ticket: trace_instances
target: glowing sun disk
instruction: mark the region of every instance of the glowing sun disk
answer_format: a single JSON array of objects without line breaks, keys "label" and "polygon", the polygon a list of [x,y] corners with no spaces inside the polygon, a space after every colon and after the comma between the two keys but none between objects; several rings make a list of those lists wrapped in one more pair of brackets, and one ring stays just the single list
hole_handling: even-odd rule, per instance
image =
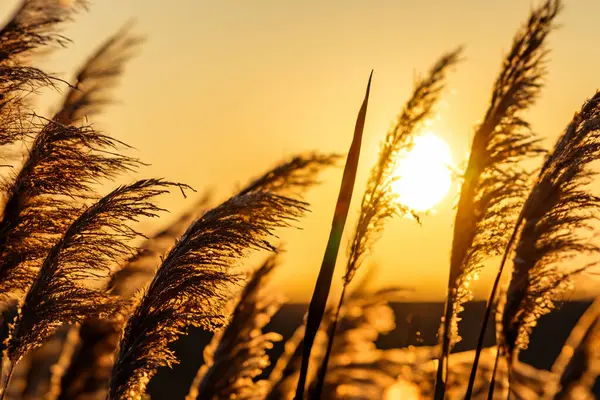
[{"label": "glowing sun disk", "polygon": [[452,159],[450,149],[445,141],[433,133],[427,133],[415,137],[412,149],[403,157],[399,161],[396,171],[397,180],[392,185],[392,189],[397,195],[400,203],[416,211],[425,211],[430,209],[440,202],[447,194],[452,182],[450,166],[452,165]]}]

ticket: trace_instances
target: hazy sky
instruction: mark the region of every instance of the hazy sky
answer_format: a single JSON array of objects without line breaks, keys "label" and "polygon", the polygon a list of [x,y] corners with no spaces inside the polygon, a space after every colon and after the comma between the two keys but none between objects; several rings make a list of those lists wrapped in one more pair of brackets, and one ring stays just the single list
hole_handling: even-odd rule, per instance
[{"label": "hazy sky", "polygon": [[[45,66],[68,77],[78,63],[109,35],[132,17],[137,21],[136,30],[149,38],[138,57],[132,61],[115,95],[119,102],[98,119],[99,127],[135,147],[137,155],[150,164],[139,176],[160,176],[190,184],[200,191],[211,186],[222,197],[284,157],[308,150],[346,152],[350,139],[370,69],[375,69],[354,204],[348,224],[352,228],[368,171],[377,154],[378,144],[411,91],[414,76],[425,71],[444,52],[465,44],[465,59],[451,75],[432,130],[449,142],[455,162],[462,163],[468,150],[474,126],[483,116],[494,80],[516,30],[527,17],[532,3],[523,0],[485,1],[476,0],[296,1],[98,0],[65,33],[75,41],[69,49],[55,53]],[[599,0],[570,0],[558,20],[562,27],[552,34],[548,82],[540,102],[526,115],[534,129],[551,144],[583,101],[600,86],[597,17],[600,13]],[[414,288],[408,299],[439,300],[445,294],[456,188],[420,226],[407,219],[392,220],[367,263],[379,265],[375,284],[397,284]],[[302,222],[302,230],[282,233],[288,251],[276,282],[294,301],[307,299],[313,287],[326,242],[342,169],[324,174],[324,184],[307,195],[314,212]],[[162,203],[176,215],[192,202],[173,194]],[[487,268],[477,287],[482,294],[494,268]],[[346,252],[343,248],[338,259],[338,272],[342,272]],[[152,232],[158,222],[144,224],[145,231]]]}]

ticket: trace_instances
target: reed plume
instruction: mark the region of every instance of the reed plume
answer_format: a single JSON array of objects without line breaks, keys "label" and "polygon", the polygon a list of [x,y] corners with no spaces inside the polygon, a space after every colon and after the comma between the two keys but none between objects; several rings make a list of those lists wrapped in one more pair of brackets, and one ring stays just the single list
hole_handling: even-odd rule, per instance
[{"label": "reed plume", "polygon": [[96,195],[93,185],[105,178],[111,178],[123,171],[133,169],[139,164],[136,159],[112,153],[121,143],[114,139],[98,132],[89,126],[76,127],[64,125],[55,121],[42,119],[39,125],[39,133],[34,141],[24,164],[16,176],[3,186],[7,197],[0,224],[0,300],[6,301],[27,290],[35,277],[35,273],[44,257],[57,239],[77,216],[81,202]]},{"label": "reed plume", "polygon": [[161,209],[155,206],[152,201],[155,196],[165,193],[171,186],[184,186],[154,179],[137,181],[130,185],[119,187],[90,206],[71,224],[62,237],[49,251],[34,281],[20,306],[16,320],[11,325],[10,334],[3,357],[3,390],[7,385],[14,365],[29,351],[40,346],[42,342],[55,332],[57,328],[65,324],[74,324],[92,316],[103,317],[113,314],[122,306],[121,301],[103,291],[85,285],[84,281],[107,277],[111,270],[113,263],[117,263],[133,253],[134,249],[127,242],[141,235],[128,224],[138,221],[140,217],[154,217]]},{"label": "reed plume", "polygon": [[399,160],[412,146],[414,135],[426,119],[430,116],[443,88],[448,69],[457,63],[461,52],[460,48],[454,51],[444,54],[433,66],[425,78],[417,81],[412,94],[390,130],[381,144],[378,160],[371,170],[367,186],[362,198],[359,217],[349,249],[349,256],[343,281],[343,287],[330,333],[328,337],[329,343],[327,347],[324,364],[324,368],[321,368],[314,393],[314,397],[319,399],[321,388],[324,383],[327,364],[332,348],[338,319],[345,295],[345,288],[352,280],[361,263],[373,246],[378,236],[383,230],[385,223],[394,216],[412,214],[418,221],[418,216],[407,207],[398,202],[398,195],[393,191],[392,184],[398,178],[394,176]]},{"label": "reed plume", "polygon": [[[69,367],[63,376],[60,387],[54,390],[60,393],[59,400],[76,399],[94,393],[102,393],[108,384],[112,367],[112,359],[127,317],[121,313],[110,319],[91,319],[84,322],[79,329],[79,341]],[[163,257],[185,231],[192,222],[206,211],[211,198],[207,193],[174,222],[141,245],[141,251],[128,262],[123,268],[112,275],[108,288],[117,296],[127,299],[131,298],[138,290],[150,282]],[[290,196],[299,195],[305,190],[318,183],[318,175],[324,168],[334,165],[339,156],[332,154],[323,154],[314,152],[297,155],[281,162],[260,176],[253,179],[241,190],[242,194],[262,190]],[[66,348],[67,353],[73,350]]]},{"label": "reed plume", "polygon": [[300,194],[309,188],[319,183],[318,176],[324,168],[335,165],[341,157],[338,154],[332,153],[327,154],[315,152],[297,155],[276,165],[265,173],[249,182],[239,193],[241,195],[256,191],[267,191],[291,196]]},{"label": "reed plume", "polygon": [[77,72],[74,80],[64,98],[59,110],[54,116],[54,120],[65,125],[72,125],[99,114],[105,105],[111,102],[110,89],[114,88],[118,82],[118,78],[122,75],[125,65],[133,56],[143,41],[142,37],[131,34],[131,23],[124,26],[117,32],[108,38],[85,62]]},{"label": "reed plume", "polygon": [[[303,342],[305,331],[305,322],[303,322],[285,342],[283,352],[277,360],[268,378],[269,388],[269,392],[264,399],[273,400],[284,399],[289,400],[293,399],[298,379],[302,357],[303,346]],[[325,333],[321,327],[315,339],[315,349],[320,348],[322,339],[325,339]],[[311,363],[314,364],[319,361],[315,351],[311,355]],[[322,326],[329,320],[325,317]]]},{"label": "reed plume", "polygon": [[0,59],[10,65],[19,65],[19,57],[28,56],[33,52],[49,46],[65,46],[69,41],[65,36],[61,35],[59,31],[62,25],[72,19],[73,13],[80,9],[85,8],[88,3],[84,0],[76,0],[68,4],[63,1],[55,0],[46,1],[42,0],[22,0],[10,19],[4,26],[0,32],[0,45],[2,52]]},{"label": "reed plume", "polygon": [[590,163],[600,158],[600,92],[593,96],[574,117],[548,157],[522,210],[513,260],[513,271],[506,297],[506,303],[502,317],[502,345],[511,363],[517,358],[519,350],[527,348],[529,336],[539,317],[551,311],[553,307],[553,300],[564,288],[571,275],[586,268],[586,266],[565,270],[560,267],[561,263],[583,254],[595,254],[600,252],[600,246],[581,234],[587,229],[592,229],[591,223],[600,208],[600,199],[584,188],[596,174],[590,167]]},{"label": "reed plume", "polygon": [[[495,295],[503,268],[514,243],[513,269],[501,318],[500,349],[507,358],[509,366],[509,375],[521,349],[527,348],[530,334],[540,316],[549,313],[554,307],[554,300],[567,286],[571,275],[581,272],[586,266],[566,270],[559,268],[562,261],[575,259],[577,255],[599,253],[600,247],[581,232],[591,228],[591,221],[595,218],[600,200],[583,188],[596,176],[589,164],[600,157],[600,139],[598,134],[600,127],[600,94],[598,94],[586,102],[567,127],[546,159],[517,220],[517,224],[504,254],[492,291],[491,298]],[[484,331],[482,327],[478,344],[479,353]],[[474,380],[477,365],[475,361],[470,381]],[[484,325],[490,312],[489,306],[484,319]]]},{"label": "reed plume", "polygon": [[30,352],[22,358],[15,367],[11,378],[10,385],[7,389],[6,398],[10,399],[33,400],[45,398],[50,390],[50,384],[52,373],[57,359],[59,359],[65,338],[65,332],[69,332],[68,328],[62,327],[40,347]]},{"label": "reed plume", "polygon": [[[51,353],[45,358],[52,363],[48,372],[48,376],[41,375],[38,379],[47,385],[45,393],[44,400],[55,400],[60,394],[61,382],[62,378],[70,366],[73,355],[79,340],[78,325],[72,326],[65,326],[55,334],[53,339],[59,343],[59,350],[55,353]],[[32,363],[30,370],[36,371],[34,368],[38,367],[38,363]],[[36,350],[44,350],[44,345]]]},{"label": "reed plume", "polygon": [[[306,316],[303,322],[285,342],[284,351],[277,360],[268,378],[269,387],[266,399],[271,400],[277,400],[281,399],[292,400],[294,397],[300,373],[303,354],[305,332],[306,328]],[[315,337],[306,380],[308,389],[312,385],[323,359],[327,345],[328,330],[333,320],[333,315],[334,309],[330,306],[325,312],[323,320]]]},{"label": "reed plume", "polygon": [[[287,160],[282,161],[261,175],[253,179],[237,192],[237,196],[258,192],[268,192],[289,197],[301,196],[303,192],[315,185],[319,184],[318,175],[326,168],[335,165],[341,156],[333,153],[327,153],[310,152],[296,155]],[[152,245],[148,244],[147,248],[142,253],[132,260],[134,266],[142,259],[152,256],[157,266],[159,262],[159,254],[164,253],[174,244],[176,239],[183,234],[190,223],[205,212],[210,199],[207,195],[200,199],[198,203],[179,218],[175,223],[155,236]],[[122,285],[125,280],[120,277],[119,272],[130,274],[125,269],[116,273],[113,280],[115,285]],[[156,247],[161,245],[160,252]],[[148,248],[153,246],[155,250]]]},{"label": "reed plume", "polygon": [[[92,186],[106,178],[112,178],[122,172],[136,168],[140,164],[137,160],[114,153],[118,148],[126,145],[85,125],[74,126],[86,115],[97,113],[106,100],[106,92],[122,69],[125,61],[129,58],[131,48],[140,40],[129,35],[128,31],[122,30],[106,42],[82,67],[77,75],[77,80],[65,97],[60,108],[50,121],[36,116],[30,122],[28,129],[35,138],[20,171],[11,179],[2,185],[6,200],[0,225],[0,300],[5,301],[26,290],[42,258],[57,238],[75,218],[81,201],[96,194]],[[47,10],[47,5],[55,2],[24,1],[19,12],[32,17],[18,17],[17,20],[32,18],[41,26],[24,28],[16,28],[18,32],[34,29],[32,36],[44,42],[67,40],[59,36],[52,35],[48,38],[36,30],[44,26],[43,18],[48,18],[47,29],[64,19],[65,6],[56,5],[57,9]]]},{"label": "reed plume", "polygon": [[200,217],[208,210],[211,199],[210,193],[207,193],[197,199],[194,205],[190,207],[174,221],[166,227],[144,241],[140,246],[136,254],[128,260],[124,267],[115,272],[107,285],[107,289],[119,297],[128,299],[133,297],[137,291],[145,286],[152,278],[161,262],[161,258],[169,251],[193,221]]},{"label": "reed plume", "polygon": [[[374,293],[365,292],[362,288],[355,287],[344,308],[348,310],[341,315],[339,334],[341,339],[336,342],[332,355],[332,370],[327,376],[327,380],[323,388],[323,398],[343,398],[354,395],[380,393],[370,398],[379,398],[386,387],[394,381],[406,360],[405,354],[399,360],[396,349],[385,351],[376,349],[375,342],[380,334],[389,333],[394,327],[394,315],[386,302],[400,290],[394,288],[382,289]],[[276,363],[268,379],[269,385],[269,392],[266,399],[292,399],[298,379],[302,353],[305,324],[302,324],[286,342],[284,351]],[[307,381],[307,393],[310,398],[315,398],[316,377],[323,364],[328,342],[329,327],[333,321],[335,307],[329,307],[316,337],[310,363],[313,367],[309,369]]]},{"label": "reed plume", "polygon": [[75,11],[85,5],[84,1],[77,0],[73,4],[68,6],[58,0],[22,0],[10,19],[0,30],[0,145],[5,145],[21,138],[28,133],[23,129],[23,114],[27,106],[27,96],[42,87],[54,85],[56,79],[41,70],[30,65],[30,58],[34,52],[50,48],[54,46],[64,46],[68,40],[59,33],[62,24],[70,19]]},{"label": "reed plume", "polygon": [[[111,373],[114,355],[128,314],[124,311],[107,318],[88,318],[77,327],[71,328],[78,339],[64,345],[62,357],[66,359],[66,368],[57,370],[53,377],[52,391],[57,399],[82,399],[90,396],[105,397]],[[151,280],[161,259],[185,231],[192,221],[207,210],[210,196],[207,194],[202,196],[185,212],[172,223],[143,242],[135,254],[127,261],[123,267],[112,274],[105,290],[124,300],[131,300],[138,291]]]},{"label": "reed plume", "polygon": [[263,333],[264,328],[279,309],[282,301],[280,297],[269,292],[267,281],[278,264],[277,253],[269,258],[254,272],[240,296],[227,326],[216,333],[210,343],[204,350],[204,365],[199,369],[185,400],[206,399],[263,399],[267,393],[268,382],[264,380],[254,381],[270,363],[266,352],[273,347],[273,343],[281,340],[282,336],[274,332]]},{"label": "reed plume", "polygon": [[14,370],[6,396],[8,398],[12,398],[16,397],[25,400],[33,400],[37,399],[54,400],[56,395],[54,391],[57,386],[54,380],[61,375],[69,360],[68,353],[65,349],[72,348],[72,342],[77,340],[77,330],[70,326],[62,326],[39,347],[29,352],[19,361]]},{"label": "reed plume", "polygon": [[[122,71],[125,63],[132,54],[133,48],[139,44],[140,39],[130,34],[129,27],[125,27],[106,41],[97,52],[84,63],[77,74],[75,80],[64,97],[58,110],[52,118],[57,124],[68,125],[82,124],[84,118],[97,114],[108,100],[108,89],[112,88],[116,82],[118,76]],[[62,340],[54,340],[46,350],[46,346],[31,353],[28,368],[28,376],[25,396],[36,396],[40,389],[43,393],[55,391],[48,389],[50,374],[44,374],[42,370],[47,370],[48,363],[53,364],[59,360]],[[63,368],[53,368],[58,371]],[[65,348],[65,352],[69,350]]]},{"label": "reed plume", "polygon": [[231,263],[254,249],[275,250],[268,240],[276,228],[288,226],[306,210],[306,203],[271,193],[259,191],[233,197],[205,214],[190,226],[186,232],[167,255],[126,324],[113,370],[109,393],[109,399],[139,398],[144,394],[147,384],[158,368],[176,363],[177,358],[168,345],[182,335],[188,327],[201,327],[213,330],[223,325],[226,321],[223,311],[225,305],[231,298],[231,285],[239,281],[239,276],[232,271]]},{"label": "reed plume", "polygon": [[411,213],[418,218],[411,210],[398,202],[398,196],[392,189],[392,184],[396,180],[395,171],[401,158],[412,146],[414,135],[422,125],[425,120],[429,118],[444,86],[448,69],[457,63],[462,49],[458,49],[442,56],[433,66],[426,77],[416,82],[412,94],[391,128],[380,145],[379,155],[376,163],[371,170],[365,191],[362,198],[359,217],[349,249],[349,256],[343,281],[345,287],[350,283],[365,257],[372,248],[378,236],[382,231],[386,222],[393,216]]},{"label": "reed plume", "polygon": [[[559,267],[562,262],[575,259],[578,255],[595,254],[600,251],[600,246],[590,239],[581,234],[592,227],[592,221],[596,218],[600,199],[584,189],[597,173],[590,168],[590,163],[600,158],[600,94],[596,93],[574,117],[555,145],[553,151],[547,158],[519,216],[518,222],[503,258],[492,292],[494,294],[513,241],[515,245],[512,274],[506,297],[505,307],[502,312],[500,345],[511,367],[517,359],[520,350],[527,348],[530,334],[540,316],[547,314],[554,308],[554,301],[568,286],[571,276],[586,269],[591,265],[585,265],[567,270]],[[472,376],[477,372],[474,364]]]},{"label": "reed plume", "polygon": [[540,154],[541,148],[527,121],[523,119],[523,112],[533,105],[539,96],[546,74],[547,49],[546,44],[548,34],[554,29],[554,20],[562,6],[559,0],[548,0],[533,10],[526,24],[515,36],[511,49],[505,57],[500,73],[494,84],[490,103],[483,119],[475,131],[468,162],[464,175],[455,219],[445,311],[440,330],[441,353],[438,368],[435,399],[443,399],[447,370],[448,358],[454,344],[460,340],[458,325],[464,304],[472,299],[471,282],[476,279],[485,260],[501,253],[506,245],[527,192],[530,174],[519,165],[522,161]]},{"label": "reed plume", "polygon": [[[415,385],[420,389],[413,396],[424,399],[433,397],[436,371],[437,370],[435,361],[439,356],[439,347],[417,346],[407,356],[407,368],[400,375],[399,380],[404,383],[403,387]],[[539,399],[543,398],[544,387],[554,381],[554,377],[549,371],[535,368],[528,364],[518,361],[514,366],[512,373],[511,390],[511,399]],[[446,393],[447,399],[460,399],[464,398],[466,386],[473,361],[474,351],[466,351],[454,354],[449,361],[451,373],[448,380]],[[482,399],[486,398],[494,366],[497,350],[496,346],[485,348],[482,353],[479,371],[473,393],[473,398]],[[494,399],[505,399],[507,392],[507,370],[503,364],[497,372],[499,382],[498,389],[494,394]],[[395,388],[391,388],[389,398],[394,399],[400,396],[391,396]],[[410,349],[400,349],[406,351]]]}]

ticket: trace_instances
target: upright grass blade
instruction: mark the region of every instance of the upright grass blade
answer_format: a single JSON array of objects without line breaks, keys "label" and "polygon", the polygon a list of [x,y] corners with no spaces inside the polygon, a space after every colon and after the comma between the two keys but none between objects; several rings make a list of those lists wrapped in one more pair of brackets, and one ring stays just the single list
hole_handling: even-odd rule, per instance
[{"label": "upright grass blade", "polygon": [[[321,356],[321,362],[316,379],[309,383],[307,391],[309,399],[381,399],[386,388],[395,381],[402,366],[399,359],[394,359],[393,354],[399,349],[382,350],[377,347],[376,342],[380,336],[390,333],[396,328],[395,317],[389,303],[405,289],[398,287],[385,287],[374,292],[362,290],[356,290],[349,294],[338,321],[339,328],[336,332],[337,336],[332,350],[320,349],[321,354],[325,353],[325,357]],[[325,358],[331,355],[328,369]],[[327,372],[326,381],[320,381],[326,377],[323,371]],[[329,329],[328,336],[335,330]],[[333,342],[329,340],[326,346]]]},{"label": "upright grass blade", "polygon": [[320,398],[335,337],[336,329],[347,288],[364,259],[375,243],[387,223],[392,217],[410,214],[419,222],[418,214],[399,202],[392,186],[395,180],[394,174],[403,154],[409,151],[413,144],[413,137],[423,125],[423,122],[429,118],[445,84],[445,79],[449,69],[458,62],[461,51],[460,47],[453,51],[443,54],[432,67],[425,77],[416,81],[412,94],[402,109],[391,129],[387,133],[380,146],[380,151],[378,159],[372,168],[361,203],[360,212],[354,234],[349,246],[349,255],[343,280],[343,287],[334,318],[329,330],[327,348],[311,398]]},{"label": "upright grass blade", "polygon": [[[295,393],[296,384],[298,380],[302,357],[302,353],[306,323],[306,317],[303,322],[285,342],[284,351],[278,359],[268,378],[269,386],[269,392],[265,400],[291,399]],[[315,365],[322,365],[323,359],[323,351],[327,343],[326,337],[331,324],[334,311],[333,307],[328,307],[326,310],[312,349],[319,351],[312,351],[311,356],[311,361],[313,368],[309,368],[307,380],[307,385],[311,385],[311,379],[314,379],[315,373]],[[366,288],[373,277],[374,268],[369,268],[360,281],[354,287],[350,294],[350,300],[363,297],[367,293]]]},{"label": "upright grass blade", "polygon": [[365,97],[359,111],[355,127],[353,139],[349,150],[331,228],[327,246],[309,308],[305,333],[303,354],[299,380],[296,392],[295,399],[299,400],[303,399],[311,350],[325,310],[341,240],[349,209],[356,176],[367,109],[372,75],[372,70],[367,85]]}]

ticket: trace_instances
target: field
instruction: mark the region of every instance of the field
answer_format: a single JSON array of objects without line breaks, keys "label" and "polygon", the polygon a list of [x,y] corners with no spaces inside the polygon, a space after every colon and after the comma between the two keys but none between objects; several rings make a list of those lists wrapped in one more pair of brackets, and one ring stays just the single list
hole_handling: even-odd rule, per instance
[{"label": "field", "polygon": [[[290,155],[225,195],[172,179],[138,177],[145,166],[143,154],[133,158],[130,146],[96,126],[95,121],[112,99],[127,65],[145,42],[128,23],[90,52],[69,80],[39,66],[44,58],[70,43],[63,29],[89,10],[87,1],[20,0],[0,30],[0,122],[2,214],[0,221],[0,332],[1,338],[0,399],[317,399],[582,399],[598,397],[600,321],[600,299],[571,300],[575,284],[594,276],[600,249],[597,233],[600,199],[593,189],[600,152],[600,93],[592,87],[551,147],[531,126],[528,113],[542,96],[552,65],[548,38],[554,36],[563,7],[562,0],[539,0],[514,35],[494,80],[481,119],[474,123],[470,148],[464,160],[455,164],[446,142],[429,130],[451,76],[466,61],[462,45],[447,50],[417,79],[388,131],[380,137],[378,153],[361,185],[366,123],[372,113],[376,71],[366,75],[364,92],[355,94],[357,114],[346,116],[355,129],[347,134],[347,151],[341,154],[316,149]],[[393,220],[403,219],[419,226],[436,215],[430,211],[457,185],[450,249],[444,269],[442,302],[411,302],[402,299],[414,289],[397,283],[402,266],[382,286],[374,248]],[[287,303],[273,277],[290,262],[284,233],[301,227],[312,208],[308,193],[321,185],[336,191],[336,202],[327,216],[328,236],[322,239],[323,254],[309,303]],[[483,270],[493,272],[486,300],[475,300],[474,289]],[[168,220],[160,199],[169,196],[187,198],[185,209],[175,209]],[[59,99],[48,114],[38,107],[50,92]],[[145,141],[176,140],[171,132],[160,135],[152,131]],[[336,182],[320,180],[327,170],[343,170]],[[421,243],[432,253],[442,252],[432,242]],[[294,286],[295,272],[290,270],[284,284]],[[233,140],[230,148],[208,150],[226,152],[244,143]],[[412,270],[422,269],[417,256],[410,261]],[[405,261],[397,251],[392,260],[401,266]],[[217,162],[210,169],[226,168]]]}]

